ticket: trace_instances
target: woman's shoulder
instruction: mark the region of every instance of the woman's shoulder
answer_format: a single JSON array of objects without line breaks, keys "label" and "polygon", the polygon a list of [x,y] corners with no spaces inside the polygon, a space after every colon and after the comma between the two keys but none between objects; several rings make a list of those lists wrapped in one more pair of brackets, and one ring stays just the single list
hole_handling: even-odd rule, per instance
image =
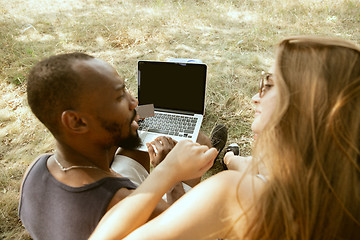
[{"label": "woman's shoulder", "polygon": [[218,173],[210,178],[213,182],[215,182],[220,185],[237,185],[238,190],[242,191],[257,190],[263,187],[266,182],[265,182],[256,176],[258,175],[253,175],[250,173],[242,172],[234,170],[228,170]]},{"label": "woman's shoulder", "polygon": [[264,187],[266,183],[259,178],[254,175],[247,173],[243,173],[238,171],[229,170],[223,171],[215,175],[209,179],[212,183],[211,184],[215,191],[220,192],[228,197],[226,201],[230,201],[233,202],[228,205],[233,207],[232,203],[236,202],[241,201],[241,205],[245,206],[251,203],[254,199],[254,198],[258,197]]},{"label": "woman's shoulder", "polygon": [[[202,197],[202,204],[212,206],[212,208],[208,207],[202,207],[206,209],[213,209],[210,215],[218,216],[217,217],[222,220],[217,224],[222,224],[222,228],[227,229],[229,236],[236,236],[241,235],[242,230],[246,224],[245,218],[240,217],[246,215],[248,210],[254,202],[254,200],[261,192],[265,183],[257,177],[250,174],[245,174],[239,171],[227,170],[228,171],[223,171],[209,178],[204,182],[203,191],[199,189],[198,194],[200,199]],[[227,228],[230,226],[234,226],[235,223],[235,228]],[[205,200],[207,204],[203,204]],[[232,232],[235,229],[237,231]]]},{"label": "woman's shoulder", "polygon": [[247,208],[251,204],[253,200],[260,192],[265,183],[255,176],[237,171],[227,170],[212,176],[199,184],[187,194],[190,199],[191,196],[191,201],[198,198],[199,202],[204,202],[203,205],[213,206],[217,206],[218,210],[222,210],[225,215],[232,215],[231,212],[240,212]]}]

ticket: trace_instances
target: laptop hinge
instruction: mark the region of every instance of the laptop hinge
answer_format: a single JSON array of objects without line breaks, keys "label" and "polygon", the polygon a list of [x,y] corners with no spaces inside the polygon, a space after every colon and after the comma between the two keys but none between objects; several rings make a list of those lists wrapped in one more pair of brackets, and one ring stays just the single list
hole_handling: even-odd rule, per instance
[{"label": "laptop hinge", "polygon": [[181,114],[194,116],[195,114],[196,113],[186,111],[176,110],[163,109],[159,108],[155,108],[154,110],[156,111],[165,112],[172,113],[176,113]]}]

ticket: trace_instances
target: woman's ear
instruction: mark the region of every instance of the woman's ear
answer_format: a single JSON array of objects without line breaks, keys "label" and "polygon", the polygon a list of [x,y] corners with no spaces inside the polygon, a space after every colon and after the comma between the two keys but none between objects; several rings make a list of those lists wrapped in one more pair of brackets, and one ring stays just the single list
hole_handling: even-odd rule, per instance
[{"label": "woman's ear", "polygon": [[63,127],[72,132],[77,133],[85,133],[88,129],[88,125],[86,119],[79,114],[78,112],[71,110],[67,110],[62,113],[61,120]]}]

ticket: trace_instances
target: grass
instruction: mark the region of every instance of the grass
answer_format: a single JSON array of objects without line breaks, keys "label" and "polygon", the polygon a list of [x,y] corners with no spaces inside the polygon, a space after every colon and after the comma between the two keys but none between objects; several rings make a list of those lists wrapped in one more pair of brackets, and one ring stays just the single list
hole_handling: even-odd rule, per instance
[{"label": "grass", "polygon": [[[225,123],[229,128],[229,142],[236,142],[240,145],[242,154],[249,156],[253,137],[250,128],[253,116],[251,98],[256,91],[258,76],[262,69],[266,69],[271,65],[274,55],[274,44],[287,35],[312,34],[342,37],[360,44],[360,2],[356,0],[244,0],[240,1],[220,0],[182,0],[177,1],[153,0],[51,0],[0,0],[0,132],[0,239],[30,239],[17,216],[18,196],[22,175],[32,160],[41,153],[53,151],[54,145],[51,135],[35,118],[30,112],[26,102],[26,76],[31,66],[44,57],[64,52],[83,51],[107,61],[115,67],[132,91],[136,94],[136,62],[140,59],[165,60],[169,58],[199,58],[208,65],[208,77],[206,107],[206,113],[202,129],[208,135],[215,123]],[[215,164],[206,177],[219,171],[219,164]]]}]

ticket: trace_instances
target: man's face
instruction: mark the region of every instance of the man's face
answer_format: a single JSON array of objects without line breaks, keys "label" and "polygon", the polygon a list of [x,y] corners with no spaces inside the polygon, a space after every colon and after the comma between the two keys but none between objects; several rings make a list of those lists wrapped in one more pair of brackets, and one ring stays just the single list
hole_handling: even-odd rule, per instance
[{"label": "man's face", "polygon": [[141,142],[136,129],[135,134],[134,134],[132,130],[132,122],[135,121],[136,117],[136,111],[134,110],[133,118],[128,127],[129,128],[128,132],[130,132],[129,136],[124,139],[122,136],[122,126],[118,123],[115,121],[110,122],[106,120],[99,116],[99,120],[103,128],[108,131],[109,135],[111,135],[115,146],[121,147],[127,149],[133,149],[138,147],[141,143]]},{"label": "man's face", "polygon": [[75,64],[74,68],[81,76],[84,83],[84,89],[80,108],[85,112],[88,120],[89,130],[91,134],[92,140],[105,147],[111,147],[115,146],[127,148],[136,148],[141,143],[137,133],[138,125],[137,123],[138,119],[135,109],[139,102],[126,90],[124,82],[119,76],[113,67],[107,63],[97,59],[92,59],[85,61],[80,61]]}]

